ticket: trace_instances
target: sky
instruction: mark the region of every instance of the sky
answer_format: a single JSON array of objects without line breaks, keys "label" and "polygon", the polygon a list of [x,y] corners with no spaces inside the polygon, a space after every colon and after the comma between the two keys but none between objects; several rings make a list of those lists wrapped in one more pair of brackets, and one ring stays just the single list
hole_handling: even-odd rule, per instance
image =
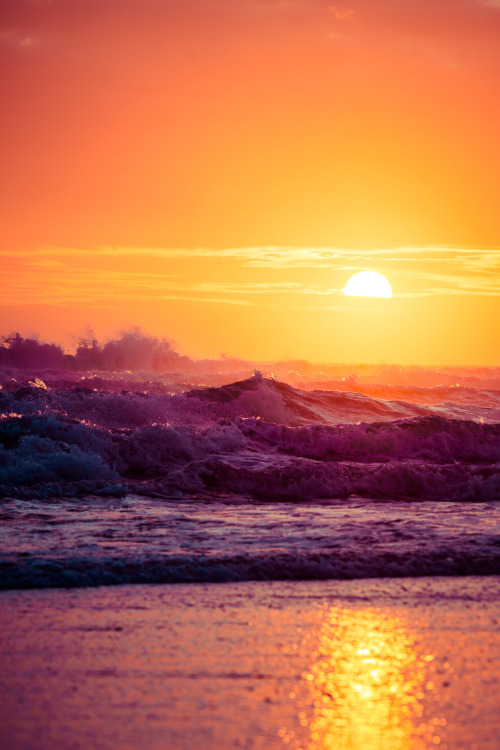
[{"label": "sky", "polygon": [[[0,0],[0,259],[3,283],[0,298],[0,335],[16,331],[73,347],[89,325],[101,339],[135,326],[175,342],[180,352],[201,358],[226,354],[256,360],[303,358],[314,361],[500,365],[497,324],[500,319],[500,2],[491,0],[271,0]],[[346,297],[342,291],[350,276],[365,269],[384,273],[393,287],[392,299]]]}]

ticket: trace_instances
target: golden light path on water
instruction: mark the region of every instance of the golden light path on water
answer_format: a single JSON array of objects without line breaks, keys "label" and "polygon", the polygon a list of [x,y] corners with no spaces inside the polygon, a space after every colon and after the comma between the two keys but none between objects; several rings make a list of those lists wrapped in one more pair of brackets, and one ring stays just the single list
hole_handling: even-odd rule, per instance
[{"label": "golden light path on water", "polygon": [[302,711],[299,715],[300,726],[310,728],[310,741],[302,750],[394,750],[421,750],[432,747],[446,748],[439,735],[439,728],[446,724],[446,719],[438,717],[422,720],[424,692],[434,689],[428,678],[428,668],[434,657],[430,654],[419,655],[415,647],[415,639],[405,620],[377,610],[333,608],[327,608],[319,634],[319,642],[309,670],[302,675],[309,687],[309,703],[313,712]]},{"label": "golden light path on water", "polygon": [[229,750],[434,750],[498,750],[498,697],[500,690],[500,576],[466,577],[460,580],[454,578],[340,581],[252,582],[219,585],[177,584],[173,586],[111,586],[2,592],[0,600],[0,695],[0,748],[7,750],[35,748],[122,750]]}]

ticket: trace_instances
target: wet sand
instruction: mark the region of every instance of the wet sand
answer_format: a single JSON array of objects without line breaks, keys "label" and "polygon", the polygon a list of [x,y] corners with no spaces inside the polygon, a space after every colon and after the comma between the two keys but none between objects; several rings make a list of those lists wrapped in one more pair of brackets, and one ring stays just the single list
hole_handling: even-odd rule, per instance
[{"label": "wet sand", "polygon": [[0,746],[5,750],[86,749],[169,750],[247,748],[322,750],[408,750],[440,747],[449,750],[492,750],[500,747],[500,577],[381,579],[353,581],[167,585],[8,592],[0,594]]}]

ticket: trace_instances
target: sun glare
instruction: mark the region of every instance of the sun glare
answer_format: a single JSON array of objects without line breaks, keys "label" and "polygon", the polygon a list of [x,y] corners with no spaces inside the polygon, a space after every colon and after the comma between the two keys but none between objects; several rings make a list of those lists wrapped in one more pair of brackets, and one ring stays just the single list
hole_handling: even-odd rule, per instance
[{"label": "sun glare", "polygon": [[343,291],[346,296],[364,296],[388,298],[392,297],[392,289],[390,284],[386,277],[379,273],[371,271],[365,271],[354,274],[347,282]]}]

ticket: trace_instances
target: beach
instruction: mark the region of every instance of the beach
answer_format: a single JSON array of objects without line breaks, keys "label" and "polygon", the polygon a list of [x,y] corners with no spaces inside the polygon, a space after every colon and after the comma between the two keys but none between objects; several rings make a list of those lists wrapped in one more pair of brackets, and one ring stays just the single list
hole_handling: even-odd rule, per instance
[{"label": "beach", "polygon": [[0,0],[1,138],[0,258],[0,750],[500,750],[500,137],[500,0],[150,0]]},{"label": "beach", "polygon": [[491,750],[498,747],[498,699],[500,676],[500,577],[381,579],[348,581],[254,582],[215,584],[144,585],[2,592],[0,598],[1,700],[0,745],[5,750],[96,748],[190,750],[194,748],[254,748],[410,750],[439,747],[451,750]]},{"label": "beach", "polygon": [[[498,747],[500,653],[500,369],[452,371],[371,368],[344,382],[337,372],[315,370],[300,388],[257,371],[252,376],[200,387],[191,373],[178,385],[144,373],[73,370],[64,359],[59,370],[28,372],[9,366],[2,376],[0,435],[0,746],[2,750],[223,750],[232,748],[310,750],[492,750]],[[126,338],[115,345],[125,354],[131,346]]]}]

